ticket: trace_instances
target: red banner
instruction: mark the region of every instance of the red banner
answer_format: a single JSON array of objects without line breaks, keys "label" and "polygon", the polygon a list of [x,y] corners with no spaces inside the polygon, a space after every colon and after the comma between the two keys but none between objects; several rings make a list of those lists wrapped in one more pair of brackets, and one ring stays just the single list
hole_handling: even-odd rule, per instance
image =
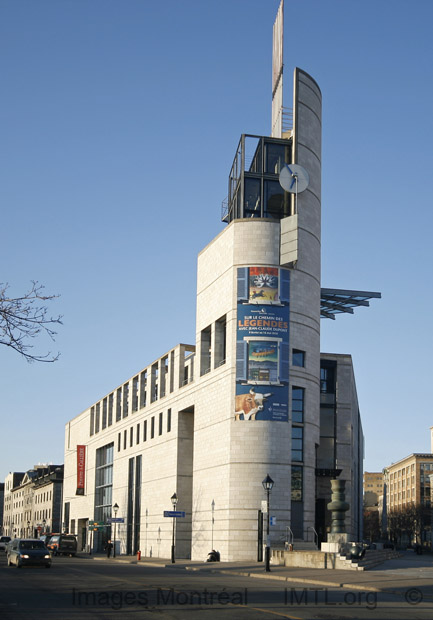
[{"label": "red banner", "polygon": [[77,445],[77,486],[76,495],[84,495],[85,483],[85,467],[86,449],[86,445]]}]

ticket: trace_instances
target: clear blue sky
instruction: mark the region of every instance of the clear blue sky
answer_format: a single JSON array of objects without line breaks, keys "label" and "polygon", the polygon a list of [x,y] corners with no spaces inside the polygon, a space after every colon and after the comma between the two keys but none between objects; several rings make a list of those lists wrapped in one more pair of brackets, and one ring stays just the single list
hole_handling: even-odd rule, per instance
[{"label": "clear blue sky", "polygon": [[[57,364],[28,364],[10,349],[0,348],[1,404],[0,481],[10,471],[24,471],[39,462],[63,463],[64,423],[180,342],[195,343],[196,254],[222,229],[220,210],[235,149],[241,133],[270,134],[272,28],[279,0],[13,0],[0,3],[0,200],[1,208],[0,281],[9,281],[12,292],[21,293],[33,278],[45,284],[47,292],[61,294],[50,309],[65,316],[53,349],[62,353]],[[323,93],[323,191],[322,286],[382,291],[383,299],[335,321],[322,321],[322,351],[352,353],[366,441],[365,470],[378,470],[410,453],[430,451],[429,428],[433,423],[431,398],[433,333],[432,320],[433,215],[431,190],[433,129],[432,2],[326,0],[285,1],[285,105],[290,106],[293,67],[298,66],[314,76]],[[42,353],[52,344],[41,339],[36,345]]]}]

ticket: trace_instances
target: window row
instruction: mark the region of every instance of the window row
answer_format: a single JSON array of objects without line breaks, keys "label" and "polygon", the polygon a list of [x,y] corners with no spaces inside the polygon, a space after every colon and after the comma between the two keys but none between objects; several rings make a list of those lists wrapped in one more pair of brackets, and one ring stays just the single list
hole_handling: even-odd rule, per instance
[{"label": "window row", "polygon": [[[142,422],[130,427],[130,428],[118,433],[117,451],[119,452],[122,448],[122,444],[124,450],[140,443],[154,438],[157,432],[158,436],[162,435],[164,431],[164,417],[163,412],[160,412],[158,416],[152,416]],[[172,420],[171,409],[168,408],[165,423],[166,433],[171,432],[172,426]]]},{"label": "window row", "polygon": [[[175,368],[175,350],[162,357],[149,367],[128,381],[90,408],[89,425],[89,433],[91,437],[127,417],[131,413],[135,413],[177,389],[191,382],[194,377],[194,370],[195,348],[191,345],[179,345],[176,349],[176,372]],[[218,352],[214,362],[219,365],[225,361],[225,316],[216,322],[214,347]]]},{"label": "window row", "polygon": [[43,503],[46,501],[51,501],[52,499],[52,491],[48,491],[35,496],[35,504],[42,503]]},{"label": "window row", "polygon": [[226,358],[226,317],[225,315],[212,324],[201,331],[200,348],[200,376],[207,374],[213,368],[217,368],[225,364]]}]

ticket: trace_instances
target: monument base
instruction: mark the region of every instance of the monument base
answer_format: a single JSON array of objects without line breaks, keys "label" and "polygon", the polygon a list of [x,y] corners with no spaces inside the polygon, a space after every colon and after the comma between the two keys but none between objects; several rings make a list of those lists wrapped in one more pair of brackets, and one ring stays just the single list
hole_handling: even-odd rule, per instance
[{"label": "monument base", "polygon": [[343,547],[347,547],[349,540],[349,535],[346,533],[329,533],[327,537],[327,542],[321,543],[321,551],[324,552],[336,553],[340,553]]}]

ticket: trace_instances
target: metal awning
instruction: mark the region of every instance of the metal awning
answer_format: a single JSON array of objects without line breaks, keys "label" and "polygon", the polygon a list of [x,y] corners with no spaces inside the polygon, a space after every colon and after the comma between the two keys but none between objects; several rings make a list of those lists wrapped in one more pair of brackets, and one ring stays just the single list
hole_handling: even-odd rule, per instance
[{"label": "metal awning", "polygon": [[351,290],[337,289],[321,288],[321,301],[320,312],[321,318],[325,318],[336,319],[335,315],[341,313],[348,313],[353,314],[353,308],[361,306],[369,306],[369,300],[375,298],[381,298],[381,292],[375,292],[357,291]]}]

